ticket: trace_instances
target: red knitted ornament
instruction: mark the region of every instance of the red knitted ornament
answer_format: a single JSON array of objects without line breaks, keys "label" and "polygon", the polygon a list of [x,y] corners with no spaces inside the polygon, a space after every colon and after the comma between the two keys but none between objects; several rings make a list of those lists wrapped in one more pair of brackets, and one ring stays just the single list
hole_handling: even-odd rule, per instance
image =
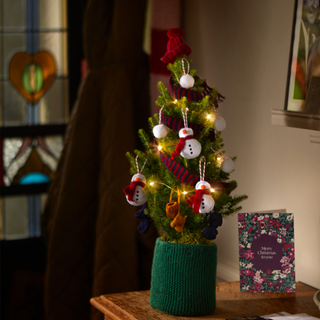
[{"label": "red knitted ornament", "polygon": [[169,38],[169,40],[167,44],[167,50],[166,54],[160,59],[165,63],[174,63],[175,59],[180,56],[185,54],[186,55],[190,55],[192,51],[190,47],[186,44],[183,38],[184,33],[182,29],[178,28],[172,28],[168,30],[167,34]]}]

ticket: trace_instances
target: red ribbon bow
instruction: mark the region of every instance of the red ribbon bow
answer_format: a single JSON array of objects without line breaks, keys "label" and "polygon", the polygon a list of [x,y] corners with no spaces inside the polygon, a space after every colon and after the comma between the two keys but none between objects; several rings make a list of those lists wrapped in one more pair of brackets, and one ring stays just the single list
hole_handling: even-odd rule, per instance
[{"label": "red ribbon bow", "polygon": [[172,154],[171,152],[171,158],[173,159],[180,154],[180,153],[183,149],[185,145],[185,141],[187,140],[194,139],[194,136],[193,135],[189,135],[185,137],[181,137],[178,144],[177,145],[175,150]]},{"label": "red ribbon bow", "polygon": [[208,189],[197,189],[195,195],[194,195],[185,201],[189,204],[190,207],[194,206],[193,207],[193,213],[199,213],[199,211],[203,194],[207,194],[210,195],[210,190]]},{"label": "red ribbon bow", "polygon": [[124,192],[127,197],[128,195],[128,200],[130,201],[134,201],[133,198],[135,190],[137,186],[145,187],[145,183],[144,183],[140,181],[131,181],[130,185],[123,189]]}]

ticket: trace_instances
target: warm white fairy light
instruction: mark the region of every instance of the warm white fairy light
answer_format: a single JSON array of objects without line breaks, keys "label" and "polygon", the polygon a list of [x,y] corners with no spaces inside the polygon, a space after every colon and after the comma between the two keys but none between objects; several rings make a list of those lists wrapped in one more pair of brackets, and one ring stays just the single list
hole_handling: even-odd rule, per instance
[{"label": "warm white fairy light", "polygon": [[176,99],[172,102],[176,104],[178,103],[178,100]]},{"label": "warm white fairy light", "polygon": [[149,182],[149,184],[150,186],[163,185],[170,189],[173,189],[171,187],[164,183],[157,181],[153,181]]},{"label": "warm white fairy light", "polygon": [[187,191],[184,191],[182,192],[184,195],[188,193]]},{"label": "warm white fairy light", "polygon": [[217,158],[218,166],[220,167],[224,159],[224,157],[222,156],[218,156]]},{"label": "warm white fairy light", "polygon": [[214,188],[213,188],[211,188],[211,192],[213,192],[214,194],[215,190]]},{"label": "warm white fairy light", "polygon": [[158,145],[158,147],[157,147],[159,151],[162,149],[162,146]]}]

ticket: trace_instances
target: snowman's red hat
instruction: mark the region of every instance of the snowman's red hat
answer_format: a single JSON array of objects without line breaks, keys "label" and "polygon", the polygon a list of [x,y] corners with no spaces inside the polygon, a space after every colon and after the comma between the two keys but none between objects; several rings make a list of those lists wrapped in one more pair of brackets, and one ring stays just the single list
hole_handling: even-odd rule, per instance
[{"label": "snowman's red hat", "polygon": [[175,59],[178,57],[182,55],[187,55],[191,54],[192,50],[184,40],[183,37],[184,33],[182,29],[178,28],[172,28],[168,30],[167,34],[169,38],[169,40],[167,44],[167,50],[166,54],[160,59],[165,63],[174,63]]}]

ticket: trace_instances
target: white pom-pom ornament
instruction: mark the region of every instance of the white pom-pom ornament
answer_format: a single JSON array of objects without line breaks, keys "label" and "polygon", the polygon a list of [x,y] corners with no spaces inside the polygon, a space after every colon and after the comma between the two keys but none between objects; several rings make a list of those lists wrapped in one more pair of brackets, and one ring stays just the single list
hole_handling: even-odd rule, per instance
[{"label": "white pom-pom ornament", "polygon": [[[201,203],[199,209],[199,213],[202,214],[210,212],[214,208],[215,202],[211,195],[209,194],[203,194],[202,196]],[[211,190],[211,187],[209,183],[205,181],[199,181],[196,185],[196,190]]]},{"label": "white pom-pom ornament", "polygon": [[180,83],[181,87],[188,89],[189,88],[193,87],[195,82],[194,78],[188,74],[184,74],[180,79]]},{"label": "white pom-pom ornament", "polygon": [[216,119],[214,123],[214,129],[217,131],[223,131],[226,127],[226,121],[221,117],[220,117]]},{"label": "white pom-pom ornament", "polygon": [[161,124],[154,126],[153,130],[153,134],[155,138],[162,138],[166,137],[170,129],[166,126],[164,124]]},{"label": "white pom-pom ornament", "polygon": [[[189,63],[187,59],[183,58],[182,61],[182,66],[184,75],[181,77],[179,81],[181,86],[182,87],[187,89],[193,87],[195,82],[194,78],[189,74],[190,68],[190,67]],[[188,67],[187,73],[185,70],[184,63],[184,59],[187,63]]]},{"label": "white pom-pom ornament", "polygon": [[155,137],[156,138],[162,138],[166,137],[170,129],[162,123],[161,119],[162,117],[162,111],[164,107],[164,105],[163,105],[160,110],[159,113],[159,124],[155,126],[154,126],[153,130],[153,134]]},{"label": "white pom-pom ornament", "polygon": [[225,158],[221,164],[221,170],[226,173],[231,173],[234,169],[235,166],[233,161],[231,159],[227,158],[226,159]]}]

